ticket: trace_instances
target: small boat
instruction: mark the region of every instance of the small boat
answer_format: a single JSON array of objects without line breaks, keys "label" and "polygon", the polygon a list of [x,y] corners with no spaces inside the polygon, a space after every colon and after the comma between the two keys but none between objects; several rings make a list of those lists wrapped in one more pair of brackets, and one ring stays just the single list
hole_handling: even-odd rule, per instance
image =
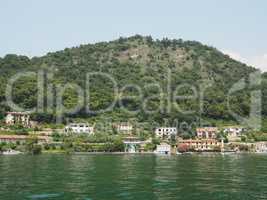
[{"label": "small boat", "polygon": [[6,151],[5,151],[1,154],[4,155],[17,155],[22,153],[19,151],[12,150],[8,150]]}]

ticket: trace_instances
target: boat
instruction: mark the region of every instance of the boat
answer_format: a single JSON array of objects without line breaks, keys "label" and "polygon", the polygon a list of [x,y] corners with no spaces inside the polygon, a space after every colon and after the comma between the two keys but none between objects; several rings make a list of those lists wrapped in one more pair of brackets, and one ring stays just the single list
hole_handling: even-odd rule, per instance
[{"label": "boat", "polygon": [[19,151],[12,150],[8,150],[6,151],[5,151],[1,154],[4,155],[17,155],[22,153]]}]

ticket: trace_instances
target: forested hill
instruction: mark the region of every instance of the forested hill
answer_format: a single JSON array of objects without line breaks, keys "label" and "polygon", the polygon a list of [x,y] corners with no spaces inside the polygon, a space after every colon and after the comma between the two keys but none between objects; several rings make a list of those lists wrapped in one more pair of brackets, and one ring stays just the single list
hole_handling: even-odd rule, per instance
[{"label": "forested hill", "polygon": [[[120,89],[127,85],[133,85],[140,86],[143,94],[142,100],[137,95],[137,89],[133,87],[126,88],[123,95],[113,95],[112,82],[103,76],[94,76],[90,82],[90,96],[89,101],[91,111],[107,107],[115,98],[122,100],[116,102],[115,106],[111,111],[98,114],[86,114],[83,109],[73,117],[100,119],[104,117],[111,117],[115,119],[127,120],[129,118],[133,118],[139,121],[154,121],[161,122],[164,118],[173,119],[193,120],[197,115],[209,119],[233,120],[227,109],[226,95],[231,87],[242,78],[246,78],[257,70],[232,59],[228,56],[213,48],[194,41],[172,40],[167,39],[159,40],[154,40],[150,37],[137,36],[121,38],[115,41],[84,45],[48,54],[42,57],[35,57],[31,59],[24,56],[8,55],[0,59],[0,76],[1,82],[0,91],[1,113],[11,109],[6,105],[5,92],[7,80],[16,73],[24,71],[31,71],[35,72],[41,69],[54,76],[47,81],[56,85],[68,83],[74,83],[84,88],[85,84],[86,73],[93,72],[101,72],[110,75],[117,83]],[[28,76],[18,80],[13,91],[14,101],[26,109],[36,106],[37,93],[36,76]],[[249,87],[237,93],[231,97],[231,106],[234,111],[245,116],[249,113]],[[186,99],[168,103],[167,91],[173,95],[183,95],[192,93],[189,84],[197,89],[197,99]],[[76,104],[77,96],[74,90],[69,89],[64,94],[64,103],[66,107],[71,107]],[[200,91],[207,83],[211,85],[205,89],[203,103],[200,107]],[[161,95],[158,87],[146,87],[150,84],[157,84],[162,88]],[[181,109],[196,111],[187,114],[179,112]],[[155,112],[147,112],[142,108],[145,101],[147,109]],[[124,94],[131,94],[133,98],[123,98]],[[139,110],[132,114],[124,110]],[[187,83],[176,92],[177,86]],[[171,81],[168,81],[168,71],[170,71]],[[263,109],[263,114],[267,113],[266,105]],[[161,104],[163,102],[163,109],[157,110]],[[155,97],[148,100],[143,100],[151,96]],[[171,109],[167,108],[170,103]],[[52,115],[56,114],[51,111]]]}]

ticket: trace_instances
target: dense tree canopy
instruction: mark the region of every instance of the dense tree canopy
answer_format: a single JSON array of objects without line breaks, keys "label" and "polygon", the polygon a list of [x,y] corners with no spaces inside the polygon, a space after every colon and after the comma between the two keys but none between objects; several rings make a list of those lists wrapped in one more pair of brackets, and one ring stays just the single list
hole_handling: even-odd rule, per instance
[{"label": "dense tree canopy", "polygon": [[[20,72],[37,72],[42,69],[44,73],[44,110],[34,117],[41,121],[55,120],[55,109],[57,102],[55,97],[59,88],[67,84],[75,84],[74,88],[69,88],[63,91],[63,105],[68,108],[76,106],[80,87],[83,92],[84,100],[79,111],[68,116],[97,119],[104,116],[123,120],[131,118],[144,122],[155,121],[161,123],[164,118],[187,120],[192,121],[199,116],[209,119],[228,120],[234,120],[228,111],[227,102],[227,94],[231,87],[244,77],[247,81],[250,74],[257,70],[232,59],[214,48],[206,46],[194,41],[172,40],[167,39],[159,40],[154,40],[150,37],[144,37],[137,35],[129,38],[121,38],[115,41],[84,45],[78,47],[65,49],[65,50],[30,59],[24,56],[8,55],[0,59],[0,100],[1,106],[0,111],[2,116],[5,111],[10,110],[6,103],[5,92],[7,83],[12,76]],[[40,80],[40,75],[35,75],[21,77],[15,82],[13,92],[14,102],[26,109],[36,107],[38,95],[37,76]],[[230,96],[231,109],[240,115],[244,116],[248,115],[250,102],[250,87],[246,88]],[[266,88],[267,83],[265,74],[263,74],[262,88],[263,92],[263,114],[267,115],[266,99],[267,95]],[[107,108],[115,100],[114,108],[106,113],[95,113],[94,111]],[[89,78],[89,95],[87,95],[86,88],[88,83],[86,74],[92,72],[98,72]],[[114,93],[114,84],[111,78],[115,81],[119,89],[119,93]],[[191,98],[181,98],[173,100],[173,96],[182,96],[187,95]],[[189,114],[180,111],[191,111]],[[144,104],[148,110],[143,110]],[[140,89],[143,96],[140,96]],[[85,113],[86,109],[90,111]],[[172,99],[171,103],[168,98]]]}]

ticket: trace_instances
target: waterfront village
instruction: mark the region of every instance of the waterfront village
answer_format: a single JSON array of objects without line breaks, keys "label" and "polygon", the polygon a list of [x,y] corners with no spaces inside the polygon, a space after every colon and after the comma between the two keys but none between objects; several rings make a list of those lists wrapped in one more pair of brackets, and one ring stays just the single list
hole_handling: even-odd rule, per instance
[{"label": "waterfront village", "polygon": [[139,131],[129,122],[120,122],[112,124],[111,133],[107,134],[98,133],[97,127],[88,123],[70,123],[57,127],[43,127],[35,121],[31,121],[31,115],[26,112],[7,112],[5,119],[1,122],[0,129],[0,154],[14,154],[25,153],[38,154],[42,152],[50,153],[104,153],[145,153],[168,154],[178,154],[216,152],[221,153],[253,152],[256,153],[267,153],[267,142],[263,139],[255,139],[248,137],[249,129],[238,126],[210,127],[196,127],[194,136],[189,138],[181,135],[176,127],[155,127],[149,137],[145,137],[137,132]]}]

